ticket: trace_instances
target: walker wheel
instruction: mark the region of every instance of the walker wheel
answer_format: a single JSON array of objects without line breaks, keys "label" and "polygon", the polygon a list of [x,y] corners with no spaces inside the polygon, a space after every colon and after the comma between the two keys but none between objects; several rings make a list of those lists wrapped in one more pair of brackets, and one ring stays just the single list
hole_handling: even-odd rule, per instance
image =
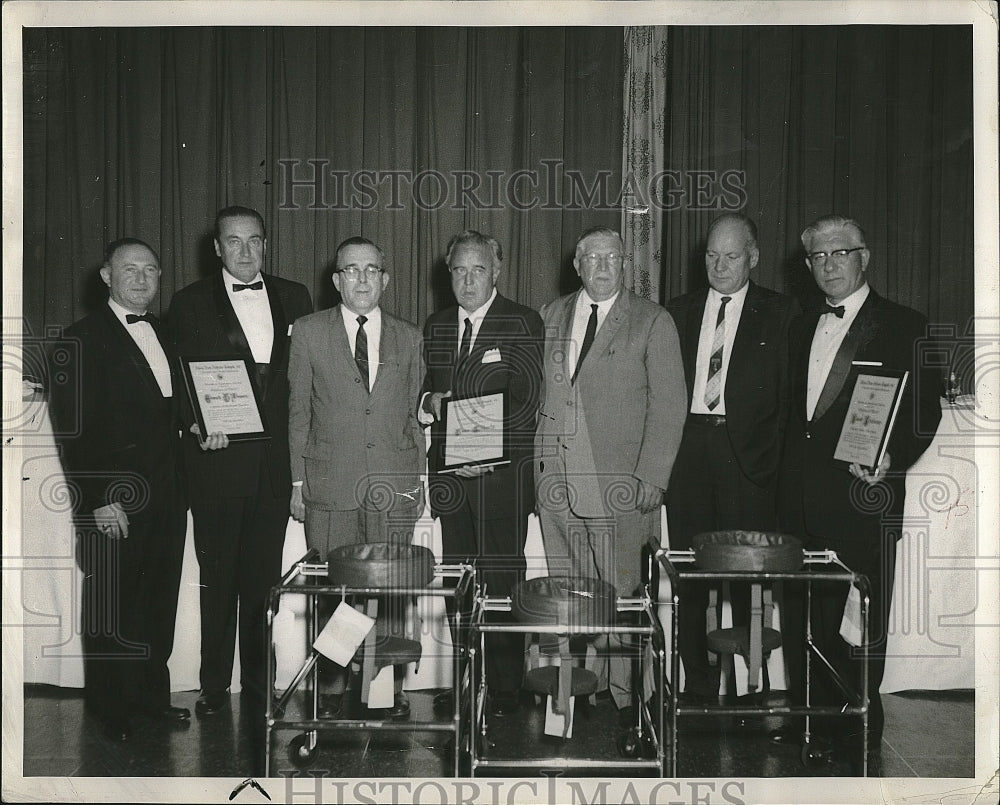
[{"label": "walker wheel", "polygon": [[288,757],[291,763],[297,768],[306,768],[310,766],[315,762],[318,752],[318,745],[311,748],[309,746],[309,736],[306,732],[297,736],[290,741],[288,751]]}]

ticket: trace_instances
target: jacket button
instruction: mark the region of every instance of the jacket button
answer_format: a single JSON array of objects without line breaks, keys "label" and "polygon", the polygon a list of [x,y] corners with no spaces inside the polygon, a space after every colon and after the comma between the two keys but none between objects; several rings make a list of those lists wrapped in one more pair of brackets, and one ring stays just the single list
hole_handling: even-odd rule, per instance
[{"label": "jacket button", "polygon": [[545,466],[543,461],[542,460],[539,464],[539,468],[540,472],[544,472]]},{"label": "jacket button", "polygon": [[375,444],[373,443],[367,443],[366,447],[369,449],[371,449],[375,447]]},{"label": "jacket button", "polygon": [[371,413],[371,409],[366,409],[365,411],[366,415],[370,415]]},{"label": "jacket button", "polygon": [[360,383],[361,382],[361,378],[360,377],[356,377],[355,380],[356,383]]}]

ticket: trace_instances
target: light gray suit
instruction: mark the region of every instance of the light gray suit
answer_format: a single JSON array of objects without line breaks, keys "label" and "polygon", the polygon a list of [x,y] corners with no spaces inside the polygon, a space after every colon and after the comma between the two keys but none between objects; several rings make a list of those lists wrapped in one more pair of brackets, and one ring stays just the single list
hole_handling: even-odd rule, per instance
[{"label": "light gray suit", "polygon": [[[607,314],[573,384],[566,362],[578,292],[558,299],[540,310],[546,327],[543,390],[535,447],[536,497],[550,575],[578,575],[602,578],[616,585],[619,595],[630,596],[641,582],[641,547],[649,540],[659,541],[659,510],[644,515],[635,508],[636,479],[666,490],[686,418],[687,396],[678,335],[673,320],[664,308],[623,289]],[[628,662],[611,663],[611,692],[619,708],[628,705],[630,686]]]}]

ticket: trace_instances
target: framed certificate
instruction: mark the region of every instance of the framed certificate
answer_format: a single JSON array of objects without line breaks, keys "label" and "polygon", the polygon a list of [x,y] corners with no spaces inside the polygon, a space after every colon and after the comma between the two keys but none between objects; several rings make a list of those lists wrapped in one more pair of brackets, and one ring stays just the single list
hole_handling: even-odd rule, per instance
[{"label": "framed certificate", "polygon": [[203,438],[212,433],[220,432],[226,434],[230,441],[244,441],[270,438],[270,433],[260,400],[260,394],[256,382],[254,366],[249,359],[228,357],[191,359],[181,357],[180,362],[188,395]]},{"label": "framed certificate", "polygon": [[856,463],[874,470],[881,462],[884,457],[901,402],[902,396],[908,377],[909,372],[867,367],[857,373],[848,411],[835,450],[834,459],[849,464]]},{"label": "framed certificate", "polygon": [[506,391],[472,398],[446,398],[442,400],[442,415],[444,434],[443,467],[440,472],[452,472],[463,467],[488,467],[510,463],[509,433],[507,427],[509,411]]}]

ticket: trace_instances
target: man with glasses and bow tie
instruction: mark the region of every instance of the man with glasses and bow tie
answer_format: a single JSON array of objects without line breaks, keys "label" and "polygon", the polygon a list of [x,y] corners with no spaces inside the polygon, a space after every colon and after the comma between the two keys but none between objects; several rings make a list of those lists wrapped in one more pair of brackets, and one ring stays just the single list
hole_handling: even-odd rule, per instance
[{"label": "man with glasses and bow tie", "polygon": [[[420,415],[422,423],[431,424],[431,447],[428,455],[429,491],[432,513],[440,519],[444,562],[475,561],[479,578],[491,596],[507,596],[526,573],[524,553],[528,517],[534,506],[532,479],[532,439],[535,428],[541,382],[542,321],[537,312],[505,298],[495,289],[502,270],[503,250],[494,237],[469,229],[453,237],[447,246],[446,261],[457,304],[429,316],[424,327],[424,352],[426,369]],[[503,392],[507,395],[506,429],[510,437],[510,463],[494,467],[464,467],[446,474],[442,406],[445,398],[470,398]],[[524,665],[524,636],[510,633],[487,633],[485,660],[490,714],[503,717],[517,710]],[[455,704],[449,691],[435,697],[435,711],[450,714]]]},{"label": "man with glasses and bow tie", "polygon": [[254,366],[264,415],[270,429],[269,439],[231,442],[224,433],[199,434],[191,410],[186,411],[191,433],[185,434],[185,459],[189,482],[195,544],[200,567],[201,659],[201,693],[195,705],[199,716],[212,716],[228,707],[238,623],[242,688],[259,704],[266,693],[264,613],[267,593],[280,576],[282,551],[289,513],[291,483],[288,447],[288,353],[293,321],[313,311],[309,291],[301,284],[263,272],[267,243],[263,220],[257,211],[234,205],[217,213],[213,242],[223,270],[174,293],[167,319],[179,357],[185,358],[248,358]]},{"label": "man with glasses and bow tie", "polygon": [[[624,287],[624,246],[617,231],[596,227],[583,233],[577,242],[573,264],[583,284],[581,291],[559,298],[541,309],[546,328],[543,395],[535,444],[536,497],[549,574],[593,577],[612,583],[620,596],[632,596],[641,585],[641,554],[644,544],[660,542],[660,509],[680,442],[686,414],[687,394],[677,330],[669,312]],[[626,755],[635,754],[638,716],[632,690],[632,657],[611,655],[608,677],[622,729],[618,748]]]},{"label": "man with glasses and bow tie", "polygon": [[[941,416],[937,370],[921,365],[919,343],[927,339],[927,318],[914,310],[884,299],[868,285],[870,254],[863,229],[854,219],[830,214],[811,223],[801,234],[806,264],[825,300],[818,308],[804,313],[793,322],[790,333],[791,408],[779,478],[779,516],[781,529],[802,539],[807,550],[833,549],[851,570],[866,574],[870,580],[869,747],[879,748],[885,722],[878,690],[884,673],[886,639],[895,563],[895,543],[901,536],[906,472],[930,444]],[[910,372],[883,462],[874,468],[838,463],[833,458],[850,403],[856,374],[867,366]],[[856,686],[860,684],[860,653],[841,637],[840,629],[848,596],[848,584],[814,581],[811,610],[813,640],[835,669]],[[804,703],[805,586],[786,583],[782,622],[793,704]],[[860,725],[833,718],[828,725],[816,718],[812,726],[820,738],[834,741],[857,734]],[[814,674],[813,703],[839,706],[847,701],[822,672]],[[773,742],[800,742],[801,730],[788,727],[771,734]]]},{"label": "man with glasses and bow tie", "polygon": [[[336,250],[333,282],[341,297],[340,305],[299,319],[293,332],[289,362],[289,440],[292,478],[291,507],[293,517],[304,522],[307,544],[325,558],[332,549],[348,544],[384,542],[411,545],[414,526],[424,507],[420,476],[424,465],[424,435],[416,413],[423,376],[420,329],[381,310],[380,299],[390,280],[382,250],[368,239],[351,236]],[[346,683],[345,671],[324,658],[321,663],[320,717],[335,717],[341,710]],[[411,708],[402,688],[404,664],[395,668],[395,698],[386,716],[405,719]],[[402,628],[401,602],[390,601],[390,629]]]},{"label": "man with glasses and bow tie", "polygon": [[182,393],[168,338],[148,308],[158,291],[161,271],[156,253],[142,240],[126,237],[109,244],[100,276],[109,289],[108,303],[66,329],[52,353],[50,410],[72,496],[78,529],[79,557],[83,571],[82,614],[86,704],[114,741],[129,739],[136,714],[181,726],[190,722],[190,711],[170,705],[170,678],[167,663],[172,650],[186,526],[186,500],[181,465],[177,395]]}]

